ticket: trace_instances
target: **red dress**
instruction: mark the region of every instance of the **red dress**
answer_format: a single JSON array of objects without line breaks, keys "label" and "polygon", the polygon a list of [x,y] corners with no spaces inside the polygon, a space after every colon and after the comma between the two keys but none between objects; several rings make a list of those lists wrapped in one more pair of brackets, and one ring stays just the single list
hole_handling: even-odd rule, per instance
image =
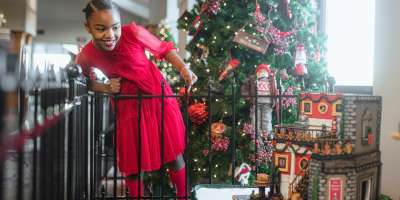
[{"label": "red dress", "polygon": [[[90,67],[95,67],[101,70],[109,78],[121,77],[121,94],[132,95],[136,95],[140,92],[149,95],[161,95],[161,83],[164,78],[154,63],[147,59],[145,55],[145,49],[150,51],[156,58],[161,59],[170,51],[174,49],[173,43],[167,42],[162,42],[141,26],[132,23],[128,25],[122,26],[122,33],[119,42],[113,51],[102,51],[95,48],[92,42],[88,43],[77,57],[77,63],[81,65],[85,75],[88,76],[90,72]],[[140,124],[141,156],[141,171],[153,171],[160,168],[161,160],[161,98],[142,99],[140,112],[137,99],[130,99],[118,100],[117,109],[117,145],[117,160],[120,171],[127,175],[138,173],[138,149],[139,145],[138,128],[138,118],[139,114],[141,118]],[[164,103],[164,164],[175,160],[178,155],[184,152],[185,145],[185,127],[179,107],[175,98],[165,98]],[[165,82],[165,95],[174,95],[167,82]]]}]

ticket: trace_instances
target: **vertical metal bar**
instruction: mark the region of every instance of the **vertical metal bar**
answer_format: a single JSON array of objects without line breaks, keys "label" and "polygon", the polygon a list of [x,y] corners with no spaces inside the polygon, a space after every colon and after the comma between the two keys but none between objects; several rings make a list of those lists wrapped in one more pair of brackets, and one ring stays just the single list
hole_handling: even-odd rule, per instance
[{"label": "vertical metal bar", "polygon": [[256,79],[255,96],[255,140],[254,138],[255,146],[255,173],[257,176],[258,170],[258,137],[258,131],[259,127],[258,122],[258,91],[257,86],[258,84]]},{"label": "vertical metal bar", "polygon": [[[24,157],[25,145],[22,145],[20,152],[18,152],[17,176],[17,191],[16,189],[17,194],[16,195],[18,200],[23,200],[24,198],[23,185],[24,178],[23,180],[24,172]],[[22,130],[23,127],[22,127],[24,119],[24,115],[25,109],[24,111],[25,104],[24,106],[25,98],[25,92],[21,87],[19,90],[19,130]]]},{"label": "vertical metal bar", "polygon": [[165,121],[164,123],[165,111],[165,101],[164,103],[165,97],[165,80],[163,79],[161,83],[162,94],[161,99],[161,136],[160,141],[161,141],[160,145],[161,155],[161,161],[160,180],[160,185],[161,183],[160,192],[162,198],[164,195],[164,189],[163,191],[164,181],[165,170],[164,163],[164,142]]},{"label": "vertical metal bar", "polygon": [[211,184],[212,184],[212,146],[212,136],[211,132],[212,116],[212,105],[212,100],[211,87],[211,83],[209,80],[208,87],[208,134],[209,138],[208,139],[208,183]]},{"label": "vertical metal bar", "polygon": [[93,144],[91,140],[92,136],[91,131],[92,133],[92,128],[88,125],[91,125],[89,115],[89,111],[92,112],[89,109],[90,106],[89,101],[90,96],[85,94],[86,96],[85,118],[86,123],[86,127],[85,134],[84,134],[86,139],[85,143],[88,147],[85,150],[85,157],[86,167],[84,168],[86,173],[85,175],[87,175],[85,177],[87,181],[85,181],[86,188],[85,191],[85,199],[87,199],[91,196],[89,196],[90,192],[91,188],[90,190],[91,183],[90,185],[91,179],[91,175],[92,171],[90,167],[92,163],[92,158],[91,154],[93,146]]},{"label": "vertical metal bar", "polygon": [[279,86],[278,90],[279,92],[278,100],[279,98],[279,113],[278,124],[282,124],[282,112],[283,114],[282,105],[283,105],[282,100],[282,87],[280,83],[279,83],[278,87]]},{"label": "vertical metal bar", "polygon": [[[118,125],[117,127],[118,117],[118,103],[119,97],[120,96],[116,95],[114,97],[115,102],[114,106],[115,110],[115,117],[114,121],[115,125],[114,138],[114,154],[113,165],[114,171],[113,188],[113,196],[115,200],[117,199],[117,131]],[[106,175],[107,177],[107,172]]]},{"label": "vertical metal bar", "polygon": [[[108,196],[108,190],[107,192],[108,186],[108,174],[107,174],[109,158],[109,155],[105,148],[103,149],[103,153],[102,155],[105,160],[104,165],[104,175],[103,175],[105,178],[105,188],[106,188],[104,192],[106,196],[107,194]],[[116,135],[115,130],[116,132],[117,125],[115,124],[114,136]],[[116,120],[115,121],[116,114],[116,112],[114,118],[114,123]]]},{"label": "vertical metal bar", "polygon": [[[57,194],[56,198],[59,199],[63,199],[63,192],[64,174],[62,168],[63,170],[63,161],[64,153],[63,155],[64,148],[63,141],[64,137],[63,126],[64,121],[58,121],[56,127],[56,131],[58,131],[54,133],[56,136],[58,143],[56,147],[57,151],[57,161],[58,161],[55,169],[57,172],[57,177],[58,183],[56,184],[57,190]],[[61,108],[61,102],[62,96],[58,95],[59,100],[56,102],[58,105],[58,114],[60,115],[62,111]],[[58,88],[58,94],[61,92],[62,88]]]},{"label": "vertical metal bar", "polygon": [[96,150],[95,140],[95,135],[94,124],[95,122],[94,117],[95,105],[94,100],[95,102],[95,96],[90,96],[90,111],[89,115],[90,125],[90,162],[89,166],[90,172],[90,190],[89,197],[92,199],[94,195],[95,187],[95,176],[96,176],[95,172],[95,168],[94,161],[95,163],[94,154]]},{"label": "vertical metal bar", "polygon": [[233,186],[235,183],[234,169],[236,168],[236,128],[235,130],[236,124],[236,107],[235,109],[236,103],[236,76],[235,74],[233,81],[234,81],[232,85],[232,101],[233,99],[232,108],[233,115],[232,118],[232,155],[231,159],[232,167],[232,173],[231,182]]},{"label": "vertical metal bar", "polygon": [[68,159],[67,166],[67,199],[74,199],[74,185],[73,180],[74,182],[74,172],[73,168],[76,161],[74,155],[74,141],[76,130],[76,114],[75,95],[76,89],[75,85],[75,81],[71,79],[70,81],[69,79],[69,101],[74,104],[73,105],[72,111],[69,115],[68,126],[68,132],[67,161]]},{"label": "vertical metal bar", "polygon": [[[79,181],[82,176],[82,166],[83,168],[82,161],[82,151],[81,149],[83,148],[82,139],[82,125],[83,127],[81,116],[82,118],[82,100],[80,96],[79,99],[80,104],[78,108],[77,118],[78,124],[78,131],[76,136],[78,140],[77,142],[76,151],[77,162],[75,167],[76,167],[75,179],[76,189],[76,198],[79,199],[81,198],[82,183],[83,182]],[[78,93],[79,91],[79,84],[78,86]]]},{"label": "vertical metal bar", "polygon": [[[37,196],[37,164],[38,154],[37,156],[38,149],[37,140],[35,137],[33,140],[33,160],[32,179],[32,200],[36,200]],[[38,119],[37,117],[39,113],[38,114],[39,106],[39,90],[40,89],[36,88],[34,90],[34,125],[35,127],[38,123]]]},{"label": "vertical metal bar", "polygon": [[[142,99],[142,95],[140,91],[138,94],[138,158],[137,156],[138,162],[138,181],[140,182],[142,178],[141,175],[142,165],[141,160],[142,152],[141,136],[141,119]],[[141,195],[141,184],[138,184],[138,199],[140,200],[142,196]]]},{"label": "vertical metal bar", "polygon": [[104,200],[105,200],[106,192],[105,193],[106,190],[104,186],[104,184],[101,189],[101,199]]},{"label": "vertical metal bar", "polygon": [[[4,134],[3,131],[4,123],[3,119],[4,109],[5,106],[0,106],[0,142],[2,145],[3,141]],[[3,175],[4,171],[4,162],[0,162],[0,198],[2,198],[3,197],[4,179]],[[4,105],[4,91],[2,91],[2,87],[0,84],[0,105]]]},{"label": "vertical metal bar", "polygon": [[184,103],[185,109],[185,121],[186,127],[185,132],[186,132],[185,141],[185,152],[184,159],[186,167],[185,182],[186,187],[185,188],[185,193],[187,196],[188,192],[188,183],[190,183],[189,178],[189,173],[190,171],[189,166],[190,168],[189,161],[188,149],[189,143],[189,119],[188,110],[189,98],[189,94],[188,87],[186,87],[185,90],[185,99]]},{"label": "vertical metal bar", "polygon": [[[48,171],[47,167],[45,163],[47,158],[47,152],[46,154],[47,148],[45,144],[46,136],[45,134],[44,136],[40,137],[40,168],[39,166],[40,182],[39,184],[40,188],[40,199],[46,199],[46,175],[43,173]],[[41,92],[41,100],[40,98],[41,104],[41,109],[45,110],[44,111],[44,119],[48,118],[47,117],[47,99],[45,98],[47,93],[46,89],[43,89]]]}]

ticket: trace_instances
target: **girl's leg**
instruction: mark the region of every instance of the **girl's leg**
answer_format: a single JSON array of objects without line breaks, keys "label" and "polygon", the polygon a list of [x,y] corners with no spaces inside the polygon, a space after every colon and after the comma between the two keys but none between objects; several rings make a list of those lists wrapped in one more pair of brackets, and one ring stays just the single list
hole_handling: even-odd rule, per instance
[{"label": "girl's leg", "polygon": [[[126,177],[126,185],[128,186],[129,190],[130,197],[138,198],[140,194],[140,197],[142,197],[144,196],[144,186],[142,178],[139,181],[139,176],[138,174],[134,174]],[[143,176],[144,175],[140,176],[143,177]],[[140,189],[139,187],[140,185]]]},{"label": "girl's leg", "polygon": [[169,163],[169,174],[171,181],[175,186],[178,199],[186,199],[183,197],[187,196],[186,191],[186,172],[185,163],[182,154],[178,156],[177,156],[176,160],[171,163]]}]

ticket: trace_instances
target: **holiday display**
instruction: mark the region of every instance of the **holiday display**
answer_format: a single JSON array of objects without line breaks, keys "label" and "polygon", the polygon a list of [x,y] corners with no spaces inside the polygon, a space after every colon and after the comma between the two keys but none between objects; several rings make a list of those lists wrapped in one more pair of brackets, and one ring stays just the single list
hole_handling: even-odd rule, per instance
[{"label": "holiday display", "polygon": [[[359,199],[361,194],[355,188],[363,188],[373,199],[377,199],[378,193],[379,166],[380,164],[379,137],[381,109],[381,98],[374,96],[360,96],[341,94],[315,93],[302,93],[299,98],[300,113],[304,116],[301,122],[287,125],[275,125],[274,130],[275,152],[274,157],[276,166],[282,172],[281,179],[290,181],[281,183],[281,192],[284,197],[291,199],[300,197],[304,199],[314,199],[319,197],[333,195],[337,199]],[[370,181],[369,185],[365,185],[365,181]],[[365,177],[359,180],[355,177]],[[294,169],[289,168],[294,165]],[[347,182],[347,187],[343,185]]]},{"label": "holiday display", "polygon": [[[250,185],[254,183],[256,173],[271,173],[270,166],[274,158],[272,154],[273,144],[271,133],[273,125],[279,123],[285,124],[297,121],[298,105],[296,95],[304,91],[326,91],[326,83],[329,79],[325,59],[325,36],[316,31],[318,11],[313,4],[312,0],[296,1],[282,0],[197,0],[193,8],[183,13],[178,22],[178,28],[187,32],[192,36],[186,48],[190,54],[186,61],[199,78],[192,91],[190,100],[189,117],[193,128],[189,135],[189,145],[188,154],[194,159],[189,159],[189,166],[197,166],[189,174],[193,183],[198,183],[211,174],[211,181],[215,183],[222,183],[232,180],[234,173],[227,173],[233,158],[236,166],[240,163],[247,163],[252,168],[249,180]],[[303,72],[298,73],[295,69],[300,62]],[[204,104],[195,109],[193,102]],[[277,95],[283,94],[280,105]],[[224,132],[220,131],[217,127],[224,128]],[[205,123],[208,119],[211,124]],[[219,122],[224,124],[218,124],[210,125]],[[206,166],[211,162],[211,167]]]}]

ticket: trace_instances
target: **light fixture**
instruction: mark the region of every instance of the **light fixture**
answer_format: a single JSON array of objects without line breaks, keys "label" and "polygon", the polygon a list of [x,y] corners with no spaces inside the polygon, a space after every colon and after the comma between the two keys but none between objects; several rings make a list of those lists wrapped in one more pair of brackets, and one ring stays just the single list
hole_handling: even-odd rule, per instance
[{"label": "light fixture", "polygon": [[0,27],[2,27],[6,22],[7,24],[7,19],[6,21],[4,14],[0,12]]},{"label": "light fixture", "polygon": [[399,121],[398,127],[398,131],[392,134],[392,138],[396,140],[400,140],[400,123]]}]

